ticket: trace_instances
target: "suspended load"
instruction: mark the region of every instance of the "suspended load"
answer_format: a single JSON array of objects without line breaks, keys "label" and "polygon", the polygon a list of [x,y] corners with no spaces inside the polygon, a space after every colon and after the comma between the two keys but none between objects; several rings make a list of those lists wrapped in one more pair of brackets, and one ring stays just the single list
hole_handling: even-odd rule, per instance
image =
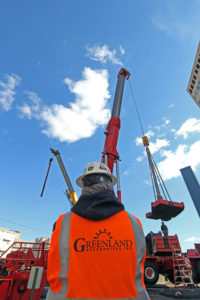
[{"label": "suspended load", "polygon": [[[146,213],[146,218],[158,220],[156,219],[160,219],[164,221],[168,221],[173,218],[180,214],[184,209],[184,204],[182,201],[181,203],[172,201],[159,171],[149,149],[149,143],[148,138],[147,136],[143,136],[142,138],[144,146],[145,146],[149,164],[152,182],[153,189],[154,193],[155,201],[151,203],[151,212]],[[161,192],[161,190],[163,195],[162,197]]]}]

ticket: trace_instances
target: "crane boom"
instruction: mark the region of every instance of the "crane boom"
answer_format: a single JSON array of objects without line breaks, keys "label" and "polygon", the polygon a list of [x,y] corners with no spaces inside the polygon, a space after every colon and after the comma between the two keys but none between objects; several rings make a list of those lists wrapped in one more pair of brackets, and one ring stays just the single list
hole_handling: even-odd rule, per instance
[{"label": "crane boom", "polygon": [[108,165],[108,166],[112,174],[113,172],[114,165],[115,161],[117,165],[117,174],[118,184],[117,190],[118,198],[121,202],[121,194],[120,190],[118,166],[119,155],[117,151],[117,145],[120,126],[120,116],[121,106],[123,94],[125,78],[128,79],[130,76],[130,74],[126,69],[122,68],[121,69],[118,74],[118,80],[116,88],[114,102],[111,117],[109,121],[105,132],[106,136],[104,147],[102,154],[102,162]]},{"label": "crane boom", "polygon": [[60,152],[57,150],[53,150],[55,149],[50,148],[51,151],[55,156],[57,160],[62,173],[65,181],[67,185],[69,193],[69,197],[72,204],[73,205],[75,205],[78,200],[78,198],[76,192],[74,190],[70,180],[67,172],[63,163],[62,159],[60,155]]}]

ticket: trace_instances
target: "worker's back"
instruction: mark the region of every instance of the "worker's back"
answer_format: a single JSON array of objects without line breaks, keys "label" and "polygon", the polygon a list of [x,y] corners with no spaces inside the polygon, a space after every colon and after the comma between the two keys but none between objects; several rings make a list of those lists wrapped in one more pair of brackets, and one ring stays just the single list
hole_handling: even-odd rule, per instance
[{"label": "worker's back", "polygon": [[[59,218],[50,243],[55,246],[50,248],[48,267],[48,279],[51,291],[48,296],[48,300],[53,299],[108,299],[149,299],[146,293],[142,277],[142,272],[145,247],[145,241],[141,239],[142,229],[138,222],[133,217],[123,210],[106,219],[97,221],[85,219],[72,212],[67,213]],[[140,295],[138,298],[138,291],[140,291]]]},{"label": "worker's back", "polygon": [[77,180],[77,184],[82,188],[82,194],[79,199],[70,212],[60,216],[57,222],[52,235],[48,261],[48,271],[47,275],[50,288],[47,299],[52,300],[77,299],[136,299],[145,300],[149,299],[148,295],[145,289],[143,278],[145,254],[145,240],[140,221],[125,211],[122,203],[118,201],[113,190],[113,185],[117,181],[105,164],[95,162],[88,165],[84,171],[84,175],[80,176]]}]

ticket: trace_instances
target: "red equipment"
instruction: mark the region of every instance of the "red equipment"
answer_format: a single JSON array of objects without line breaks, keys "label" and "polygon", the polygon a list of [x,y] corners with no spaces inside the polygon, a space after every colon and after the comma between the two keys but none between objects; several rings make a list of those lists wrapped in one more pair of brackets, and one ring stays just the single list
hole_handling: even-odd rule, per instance
[{"label": "red equipment", "polygon": [[[175,217],[179,214],[184,210],[184,204],[182,201],[181,203],[175,202],[172,201],[159,171],[149,149],[149,144],[148,137],[143,135],[142,139],[145,147],[150,169],[151,176],[153,189],[154,193],[155,200],[156,201],[151,203],[152,212],[147,213],[145,217],[152,219],[160,219],[164,221],[167,221]],[[161,192],[162,190],[163,195],[162,197]],[[164,195],[164,200],[163,198]]]},{"label": "red equipment", "polygon": [[182,254],[180,244],[177,235],[164,237],[161,233],[156,233],[150,232],[146,237],[146,244],[147,254],[144,267],[144,275],[145,283],[150,285],[154,285],[158,280],[159,274],[166,275],[170,281],[176,285],[180,284],[184,286],[192,285],[193,287],[194,283],[192,276],[191,267],[191,263],[188,254]]},{"label": "red equipment", "polygon": [[106,137],[103,151],[102,156],[102,162],[108,165],[108,166],[112,174],[113,172],[114,163],[116,163],[117,169],[117,192],[118,200],[121,201],[121,194],[119,176],[119,164],[118,166],[119,159],[119,155],[117,151],[117,147],[118,137],[120,126],[120,115],[122,99],[125,79],[129,79],[130,75],[130,74],[126,69],[122,68],[121,69],[118,74],[118,80],[115,95],[111,118],[108,123],[105,134],[106,134]]},{"label": "red equipment", "polygon": [[200,243],[196,243],[195,245],[195,249],[188,249],[187,251],[187,255],[190,260],[191,265],[192,267],[192,271],[195,284],[196,283],[200,283]]},{"label": "red equipment", "polygon": [[[30,299],[35,300],[39,300],[46,283],[47,264],[47,260],[49,245],[43,243],[15,242],[0,256],[1,265],[0,263],[0,300],[26,300]],[[40,286],[38,289],[28,289],[27,286],[29,279],[32,267],[42,267],[42,276]],[[14,251],[11,249],[18,249]]]}]

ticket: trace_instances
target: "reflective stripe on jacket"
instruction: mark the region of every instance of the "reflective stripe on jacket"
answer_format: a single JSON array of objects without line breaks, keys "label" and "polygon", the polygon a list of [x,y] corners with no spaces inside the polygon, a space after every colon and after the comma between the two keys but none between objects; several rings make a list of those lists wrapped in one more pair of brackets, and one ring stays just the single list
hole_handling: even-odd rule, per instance
[{"label": "reflective stripe on jacket", "polygon": [[108,218],[99,221],[89,220],[79,216],[72,212],[69,212],[59,217],[54,231],[51,238],[51,243],[49,252],[47,277],[50,287],[47,300],[82,299],[134,299],[143,300],[150,299],[145,289],[143,278],[145,254],[145,238],[139,221],[124,210]]}]

